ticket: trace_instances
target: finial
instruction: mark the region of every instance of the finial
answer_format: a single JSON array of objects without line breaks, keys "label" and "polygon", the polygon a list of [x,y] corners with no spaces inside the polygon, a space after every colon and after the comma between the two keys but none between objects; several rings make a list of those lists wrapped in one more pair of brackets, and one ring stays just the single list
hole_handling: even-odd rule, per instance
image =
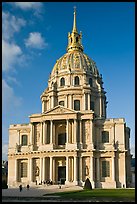
[{"label": "finial", "polygon": [[72,32],[77,32],[76,23],[76,6],[74,6],[74,17],[73,28]]},{"label": "finial", "polygon": [[74,6],[74,11],[76,14],[76,6]]}]

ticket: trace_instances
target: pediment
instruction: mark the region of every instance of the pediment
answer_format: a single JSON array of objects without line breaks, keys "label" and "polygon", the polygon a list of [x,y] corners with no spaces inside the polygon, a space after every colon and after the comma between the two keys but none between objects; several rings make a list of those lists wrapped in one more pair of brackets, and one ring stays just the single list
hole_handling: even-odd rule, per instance
[{"label": "pediment", "polygon": [[66,108],[62,106],[60,106],[60,105],[52,109],[45,112],[44,115],[53,115],[56,114],[54,115],[61,114],[76,114],[77,112],[68,108]]}]

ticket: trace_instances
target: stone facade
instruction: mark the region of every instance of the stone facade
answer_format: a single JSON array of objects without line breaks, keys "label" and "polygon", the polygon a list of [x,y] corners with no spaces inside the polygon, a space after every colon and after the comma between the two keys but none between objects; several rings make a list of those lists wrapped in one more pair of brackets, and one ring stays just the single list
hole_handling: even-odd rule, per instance
[{"label": "stone facade", "polygon": [[124,118],[107,119],[106,113],[107,103],[102,78],[97,69],[95,62],[83,53],[83,47],[81,43],[82,33],[79,34],[76,27],[76,11],[74,11],[74,20],[72,33],[68,35],[68,42],[67,53],[57,60],[48,81],[48,88],[41,94],[42,109],[42,113],[38,114],[33,114],[29,116],[30,120],[30,124],[22,124],[10,125],[9,132],[8,167],[8,187],[19,186],[21,183],[25,185],[29,184],[33,186],[44,181],[50,180],[55,184],[61,182],[67,185],[84,185],[86,178],[90,179],[93,188],[107,188],[128,187],[131,181],[130,164],[131,157],[129,144],[130,130],[126,125]]}]

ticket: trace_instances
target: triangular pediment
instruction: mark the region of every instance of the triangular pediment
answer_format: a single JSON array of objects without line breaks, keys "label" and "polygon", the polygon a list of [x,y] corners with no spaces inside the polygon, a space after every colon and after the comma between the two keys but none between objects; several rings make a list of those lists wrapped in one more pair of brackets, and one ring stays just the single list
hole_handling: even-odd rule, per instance
[{"label": "triangular pediment", "polygon": [[55,108],[49,110],[45,112],[44,111],[44,115],[51,115],[54,114],[52,115],[57,114],[55,115],[60,114],[75,114],[78,112],[73,110],[72,110],[68,108],[66,108],[62,106],[58,105],[60,106],[53,107]]}]

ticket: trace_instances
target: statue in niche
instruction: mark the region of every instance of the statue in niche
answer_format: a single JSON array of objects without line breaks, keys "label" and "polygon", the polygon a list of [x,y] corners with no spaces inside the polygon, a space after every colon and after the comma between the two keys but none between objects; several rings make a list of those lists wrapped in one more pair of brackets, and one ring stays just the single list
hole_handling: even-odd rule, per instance
[{"label": "statue in niche", "polygon": [[39,167],[37,165],[35,171],[35,176],[39,176]]},{"label": "statue in niche", "polygon": [[89,169],[87,165],[86,164],[85,171],[85,175],[88,176],[89,174]]}]

